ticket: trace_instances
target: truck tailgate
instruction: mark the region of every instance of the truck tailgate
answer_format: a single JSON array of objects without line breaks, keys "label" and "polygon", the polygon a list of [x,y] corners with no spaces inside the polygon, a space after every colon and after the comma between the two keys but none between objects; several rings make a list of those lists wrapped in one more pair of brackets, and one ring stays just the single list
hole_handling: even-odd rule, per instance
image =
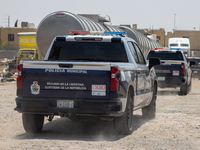
[{"label": "truck tailgate", "polygon": [[154,67],[156,71],[157,76],[159,77],[160,76],[173,77],[171,76],[175,77],[179,77],[184,75],[182,74],[181,73],[181,61],[180,63],[178,62],[170,63],[164,62],[166,63],[161,63],[161,65],[157,66]]},{"label": "truck tailgate", "polygon": [[23,89],[23,94],[22,92],[23,97],[57,98],[66,99],[75,98],[94,99],[92,98],[99,99],[109,99],[110,83],[110,63],[106,63],[72,62],[59,62],[47,61],[49,62],[41,61],[32,62],[30,61],[23,61],[23,81],[22,85]]}]

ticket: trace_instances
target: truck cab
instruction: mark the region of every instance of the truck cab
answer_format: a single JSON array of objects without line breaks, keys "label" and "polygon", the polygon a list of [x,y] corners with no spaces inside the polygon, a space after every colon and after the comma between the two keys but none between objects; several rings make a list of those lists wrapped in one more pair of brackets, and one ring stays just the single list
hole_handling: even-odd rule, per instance
[{"label": "truck cab", "polygon": [[186,56],[190,56],[190,42],[188,38],[169,38],[168,43],[168,48],[172,50],[178,50],[183,51],[183,52]]}]

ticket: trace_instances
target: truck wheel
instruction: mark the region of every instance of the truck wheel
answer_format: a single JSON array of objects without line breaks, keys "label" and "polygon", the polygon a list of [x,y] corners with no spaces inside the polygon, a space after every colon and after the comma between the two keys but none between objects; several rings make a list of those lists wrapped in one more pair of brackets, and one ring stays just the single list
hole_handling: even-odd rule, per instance
[{"label": "truck wheel", "polygon": [[152,99],[149,105],[143,108],[142,109],[143,118],[150,119],[151,119],[155,118],[156,114],[156,104],[157,92],[157,88],[155,84],[154,86]]},{"label": "truck wheel", "polygon": [[129,96],[128,94],[127,103],[126,109],[123,115],[119,117],[117,117],[114,121],[114,125],[115,131],[119,134],[128,135],[132,133],[133,131],[133,101],[131,97],[130,98],[130,94]]},{"label": "truck wheel", "polygon": [[192,80],[190,80],[189,91],[190,92],[191,92],[192,86]]},{"label": "truck wheel", "polygon": [[181,86],[180,89],[180,94],[183,95],[187,95],[188,88],[187,81],[186,84]]},{"label": "truck wheel", "polygon": [[41,131],[43,127],[44,120],[44,116],[39,114],[29,114],[23,113],[22,116],[23,125],[26,132],[31,133],[36,133],[41,132]]}]

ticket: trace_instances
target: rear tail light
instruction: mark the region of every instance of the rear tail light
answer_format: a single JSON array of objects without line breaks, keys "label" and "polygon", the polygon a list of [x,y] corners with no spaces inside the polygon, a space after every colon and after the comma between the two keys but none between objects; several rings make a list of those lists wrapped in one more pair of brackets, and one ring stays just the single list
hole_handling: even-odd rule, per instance
[{"label": "rear tail light", "polygon": [[118,67],[111,67],[111,73],[110,86],[110,91],[118,91],[119,82],[117,78],[117,74],[119,71]]},{"label": "rear tail light", "polygon": [[17,66],[18,75],[17,80],[17,88],[22,88],[22,72],[23,66],[24,65],[20,64],[18,65]]},{"label": "rear tail light", "polygon": [[185,64],[183,63],[181,63],[181,73],[183,74],[185,71]]}]

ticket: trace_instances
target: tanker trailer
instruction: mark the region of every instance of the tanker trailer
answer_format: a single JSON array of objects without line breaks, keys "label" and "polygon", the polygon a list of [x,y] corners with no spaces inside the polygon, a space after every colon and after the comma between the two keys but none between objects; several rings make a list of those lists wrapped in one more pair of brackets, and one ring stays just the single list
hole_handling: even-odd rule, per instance
[{"label": "tanker trailer", "polygon": [[137,42],[145,57],[146,57],[147,54],[149,50],[151,50],[155,47],[162,47],[162,45],[156,41],[149,38],[137,31],[131,28],[124,26],[118,26],[118,28],[119,28],[126,32],[128,37],[132,38],[133,39]]},{"label": "tanker trailer", "polygon": [[127,36],[134,39],[138,44],[145,56],[146,56],[148,50],[153,49],[153,47],[162,47],[159,43],[155,41],[148,38],[142,34],[135,30],[125,26],[114,27],[107,24],[102,24],[88,18],[75,14],[65,11],[58,11],[50,14],[45,17],[40,23],[37,29],[36,35],[36,39],[37,45],[39,49],[43,56],[44,57],[51,43],[55,36],[60,35],[68,35],[71,29],[72,30],[93,31],[123,31],[127,32]]},{"label": "tanker trailer", "polygon": [[43,56],[44,57],[53,39],[58,35],[68,35],[70,31],[70,30],[74,30],[93,31],[122,31],[122,30],[116,27],[111,26],[106,24],[102,24],[88,18],[83,17],[66,11],[56,11],[58,12],[54,12],[46,16],[40,23],[37,29],[36,35],[36,39],[37,45],[39,49]]}]

